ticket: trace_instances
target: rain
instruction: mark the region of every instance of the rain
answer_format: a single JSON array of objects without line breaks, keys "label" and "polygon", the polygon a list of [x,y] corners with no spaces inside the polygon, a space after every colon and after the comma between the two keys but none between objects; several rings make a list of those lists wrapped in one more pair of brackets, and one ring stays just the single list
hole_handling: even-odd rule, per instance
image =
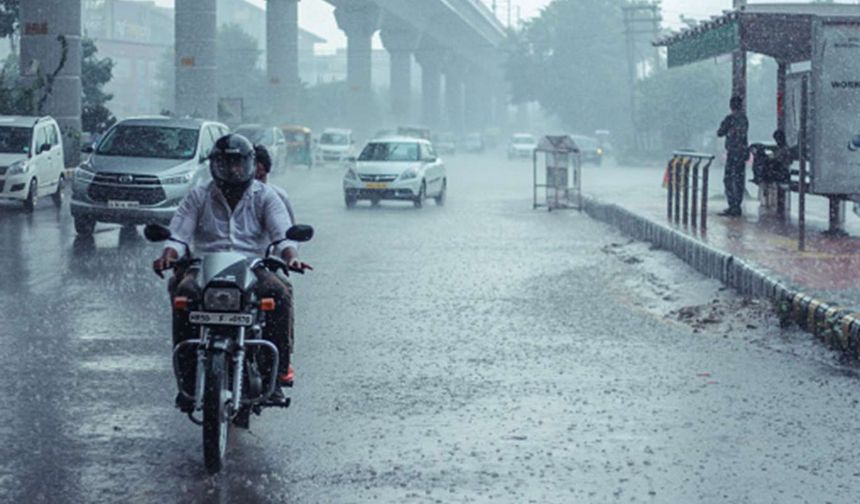
[{"label": "rain", "polygon": [[860,1],[655,0],[0,0],[0,370],[0,502],[45,503],[352,503],[857,502],[860,380]]}]

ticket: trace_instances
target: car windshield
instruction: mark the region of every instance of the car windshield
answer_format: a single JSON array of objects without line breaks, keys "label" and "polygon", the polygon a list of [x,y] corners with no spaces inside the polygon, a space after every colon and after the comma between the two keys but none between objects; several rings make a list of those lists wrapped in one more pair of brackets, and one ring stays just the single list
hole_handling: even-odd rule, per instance
[{"label": "car windshield", "polygon": [[302,132],[284,132],[285,137],[288,142],[293,143],[299,143],[305,141],[305,134]]},{"label": "car windshield", "polygon": [[320,139],[320,144],[337,145],[344,145],[348,144],[348,136],[344,134],[338,133],[324,133]]},{"label": "car windshield", "polygon": [[142,125],[121,125],[112,129],[99,144],[97,153],[104,155],[172,159],[190,159],[195,155],[199,131],[195,129]]},{"label": "car windshield", "polygon": [[266,130],[261,128],[242,128],[236,130],[235,133],[243,136],[255,144],[260,143],[264,143],[263,141]]},{"label": "car windshield", "polygon": [[5,153],[28,154],[30,149],[32,129],[23,127],[0,127],[0,152]]},{"label": "car windshield", "polygon": [[512,138],[512,143],[519,145],[530,145],[535,143],[534,137],[530,135],[519,135]]},{"label": "car windshield", "polygon": [[419,158],[419,147],[417,143],[405,142],[380,142],[376,143],[371,143],[366,146],[359,157],[359,161],[417,161]]}]

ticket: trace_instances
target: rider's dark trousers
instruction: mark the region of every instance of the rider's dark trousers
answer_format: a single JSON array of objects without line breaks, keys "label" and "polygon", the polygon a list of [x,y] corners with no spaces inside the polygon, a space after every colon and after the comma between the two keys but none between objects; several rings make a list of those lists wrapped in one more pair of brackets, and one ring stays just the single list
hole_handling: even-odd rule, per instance
[{"label": "rider's dark trousers", "polygon": [[[255,269],[257,279],[255,290],[258,299],[265,298],[275,298],[276,309],[268,313],[263,336],[277,347],[279,352],[279,364],[278,374],[285,374],[288,368],[294,340],[293,335],[294,318],[292,294],[292,287],[288,280],[264,268]],[[192,269],[185,273],[172,277],[168,285],[172,301],[175,296],[184,296],[188,298],[191,309],[198,309],[202,300],[202,293],[195,280],[197,271]],[[173,309],[173,346],[182,341],[199,337],[198,329],[191,324],[188,319],[189,310],[177,310]],[[196,370],[196,351],[188,346],[179,356],[181,373],[180,379],[186,392],[192,393]],[[271,367],[262,370],[264,377]]]},{"label": "rider's dark trousers", "polygon": [[745,149],[738,151],[728,151],[724,177],[725,193],[727,200],[729,209],[740,212],[745,190],[745,167],[748,153]]}]

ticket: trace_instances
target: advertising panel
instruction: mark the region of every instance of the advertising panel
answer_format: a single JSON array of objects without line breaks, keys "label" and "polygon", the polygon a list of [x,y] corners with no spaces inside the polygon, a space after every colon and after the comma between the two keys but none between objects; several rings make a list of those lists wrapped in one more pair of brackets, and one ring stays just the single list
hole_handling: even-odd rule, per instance
[{"label": "advertising panel", "polygon": [[860,23],[836,20],[817,20],[814,26],[814,42],[812,62],[812,97],[810,113],[810,125],[812,129],[812,170],[811,193],[826,195],[847,194],[860,194]]}]

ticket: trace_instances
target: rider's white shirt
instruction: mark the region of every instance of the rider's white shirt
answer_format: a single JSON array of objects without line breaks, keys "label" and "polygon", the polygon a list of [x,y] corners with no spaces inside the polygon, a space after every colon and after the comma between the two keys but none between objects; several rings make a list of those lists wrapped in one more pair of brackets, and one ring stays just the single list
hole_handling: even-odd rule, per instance
[{"label": "rider's white shirt", "polygon": [[[250,256],[262,256],[269,244],[284,237],[292,222],[283,201],[273,189],[255,180],[232,212],[225,198],[213,181],[194,188],[186,195],[172,219],[169,227],[174,237],[185,242],[190,243],[197,253],[207,253],[233,251]],[[284,242],[279,248],[279,252],[288,246],[297,247],[296,242]]]},{"label": "rider's white shirt", "polygon": [[284,204],[286,208],[290,218],[293,224],[297,223],[296,222],[295,215],[291,204],[289,196],[285,189],[280,186],[271,183],[267,184],[275,191]]}]

